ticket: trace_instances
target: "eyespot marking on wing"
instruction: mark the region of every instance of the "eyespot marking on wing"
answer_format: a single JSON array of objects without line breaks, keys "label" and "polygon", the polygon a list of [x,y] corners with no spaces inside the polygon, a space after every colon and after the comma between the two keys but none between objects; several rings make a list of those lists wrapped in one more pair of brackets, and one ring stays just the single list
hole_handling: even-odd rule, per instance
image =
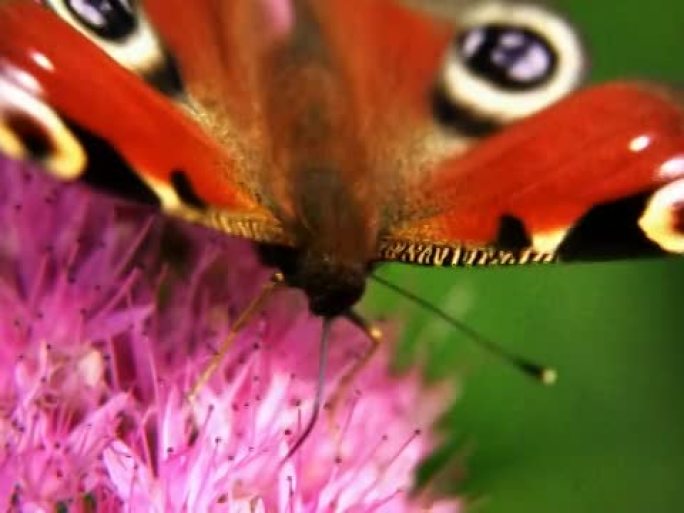
[{"label": "eyespot marking on wing", "polygon": [[79,0],[44,0],[45,4],[66,22],[77,30],[99,47],[122,66],[139,75],[151,85],[161,92],[170,96],[181,96],[183,92],[182,80],[176,63],[164,46],[150,22],[141,3],[128,0],[102,0],[96,3]]},{"label": "eyespot marking on wing", "polygon": [[25,158],[37,161],[56,177],[63,180],[72,180],[78,178],[83,171],[86,164],[86,156],[80,144],[56,112],[37,97],[0,75],[0,150],[9,156],[18,159]]},{"label": "eyespot marking on wing", "polygon": [[48,158],[55,150],[50,139],[50,135],[46,132],[44,127],[37,123],[29,116],[21,112],[5,112],[3,121],[9,132],[13,133],[28,157],[34,160],[41,161]]},{"label": "eyespot marking on wing", "polygon": [[156,89],[167,96],[178,97],[182,97],[185,91],[180,71],[175,59],[165,51],[165,56],[161,62],[147,71],[144,76],[145,80]]},{"label": "eyespot marking on wing", "polygon": [[[578,86],[584,74],[583,50],[578,38],[569,25],[563,19],[542,7],[525,4],[491,1],[478,3],[464,9],[460,24],[462,30],[449,51],[437,83],[437,97],[442,107],[436,114],[445,113],[445,105],[453,105],[453,113],[471,120],[478,118],[492,126],[503,125],[535,113],[558,100]],[[450,126],[449,120],[455,121],[458,129],[459,116],[443,117],[437,121]]]},{"label": "eyespot marking on wing", "polygon": [[655,192],[649,199],[643,214],[639,219],[638,224],[648,238],[664,250],[673,253],[684,253],[684,180],[680,179],[664,186]]},{"label": "eyespot marking on wing", "polygon": [[453,129],[464,136],[477,138],[486,136],[494,132],[501,126],[490,119],[484,118],[467,106],[452,101],[446,94],[442,87],[435,87],[431,93],[432,113],[435,120],[441,125],[450,129]]},{"label": "eyespot marking on wing", "polygon": [[23,157],[25,153],[25,148],[21,140],[10,127],[6,126],[4,122],[0,122],[0,151],[11,158],[18,159]]}]

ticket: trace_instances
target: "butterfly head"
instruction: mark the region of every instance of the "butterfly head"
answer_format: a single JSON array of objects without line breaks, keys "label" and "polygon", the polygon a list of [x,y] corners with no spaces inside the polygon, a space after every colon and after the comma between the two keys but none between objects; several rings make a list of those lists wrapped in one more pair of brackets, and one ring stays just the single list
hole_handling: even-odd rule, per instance
[{"label": "butterfly head", "polygon": [[366,264],[343,262],[337,254],[321,251],[321,247],[305,246],[302,250],[282,246],[262,245],[259,249],[262,260],[265,264],[276,267],[282,272],[287,284],[300,289],[306,294],[311,312],[322,317],[334,317],[347,311],[363,296],[368,270]]},{"label": "butterfly head", "polygon": [[308,297],[311,313],[325,317],[334,317],[347,311],[360,299],[364,292],[367,272],[365,265],[361,264],[352,265],[342,262],[334,255],[317,254],[314,252],[305,250],[299,254],[297,273],[290,277],[296,286],[302,289]]}]

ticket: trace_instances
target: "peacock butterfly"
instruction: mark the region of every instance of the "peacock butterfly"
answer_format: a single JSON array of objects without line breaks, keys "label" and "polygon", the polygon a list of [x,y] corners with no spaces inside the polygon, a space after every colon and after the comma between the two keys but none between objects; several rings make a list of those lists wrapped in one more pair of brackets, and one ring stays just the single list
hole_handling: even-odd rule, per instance
[{"label": "peacock butterfly", "polygon": [[368,273],[381,261],[394,261],[433,266],[482,266],[625,258],[684,252],[684,112],[680,92],[642,83],[608,83],[568,94],[579,86],[585,66],[581,44],[566,22],[542,7],[497,1],[466,4],[391,0],[145,0],[0,0],[0,150],[11,157],[36,160],[60,180],[81,180],[125,197],[158,205],[164,212],[260,243],[265,261],[280,268],[287,283],[306,292],[312,312],[327,319],[346,314],[362,295]]}]

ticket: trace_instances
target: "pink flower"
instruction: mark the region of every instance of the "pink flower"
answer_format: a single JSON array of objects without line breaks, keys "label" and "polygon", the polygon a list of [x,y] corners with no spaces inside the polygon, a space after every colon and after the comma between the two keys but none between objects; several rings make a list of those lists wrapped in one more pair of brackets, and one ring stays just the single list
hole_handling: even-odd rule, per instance
[{"label": "pink flower", "polygon": [[[321,321],[310,316],[300,292],[282,289],[239,335],[228,356],[191,404],[186,395],[232,323],[270,274],[257,261],[249,244],[173,222],[135,207],[71,186],[58,185],[25,166],[2,159],[0,163],[0,437],[0,505],[9,511],[260,512],[458,511],[455,499],[428,503],[411,498],[414,468],[432,447],[429,428],[448,399],[441,390],[424,390],[415,374],[395,377],[388,373],[388,347],[383,347],[334,408],[325,409],[310,436],[292,458],[284,458],[312,412]],[[366,347],[365,336],[344,320],[333,324],[327,393]]]}]

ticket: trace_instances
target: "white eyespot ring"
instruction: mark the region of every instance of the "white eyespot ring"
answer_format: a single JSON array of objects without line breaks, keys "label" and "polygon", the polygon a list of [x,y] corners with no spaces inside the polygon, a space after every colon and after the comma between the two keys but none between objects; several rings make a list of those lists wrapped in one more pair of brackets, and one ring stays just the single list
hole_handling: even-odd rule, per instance
[{"label": "white eyespot ring", "polygon": [[660,246],[663,250],[673,253],[684,253],[684,178],[664,185],[651,196],[638,224],[648,238]]},{"label": "white eyespot ring", "polygon": [[[116,0],[122,15],[126,16],[126,27],[115,32],[116,36],[108,37],[102,34],[106,27],[107,19],[90,2],[83,0],[43,0],[44,4],[55,12],[64,20],[99,47],[122,66],[137,74],[144,76],[163,66],[166,57],[161,44],[144,11],[141,7],[128,0]],[[108,3],[103,0],[103,5]]]},{"label": "white eyespot ring", "polygon": [[541,7],[525,4],[490,2],[466,9],[461,22],[460,36],[448,53],[438,84],[447,100],[460,110],[496,124],[505,124],[536,113],[565,96],[581,83],[585,68],[584,54],[580,40],[568,23],[557,15]]},{"label": "white eyespot ring", "polygon": [[[69,129],[55,112],[36,96],[14,83],[7,77],[11,77],[8,68],[0,67],[0,151],[12,158],[19,159],[38,158],[43,166],[56,177],[63,180],[74,180],[84,171],[87,162],[84,150]],[[32,150],[30,140],[40,147],[40,155],[36,155]]]}]

